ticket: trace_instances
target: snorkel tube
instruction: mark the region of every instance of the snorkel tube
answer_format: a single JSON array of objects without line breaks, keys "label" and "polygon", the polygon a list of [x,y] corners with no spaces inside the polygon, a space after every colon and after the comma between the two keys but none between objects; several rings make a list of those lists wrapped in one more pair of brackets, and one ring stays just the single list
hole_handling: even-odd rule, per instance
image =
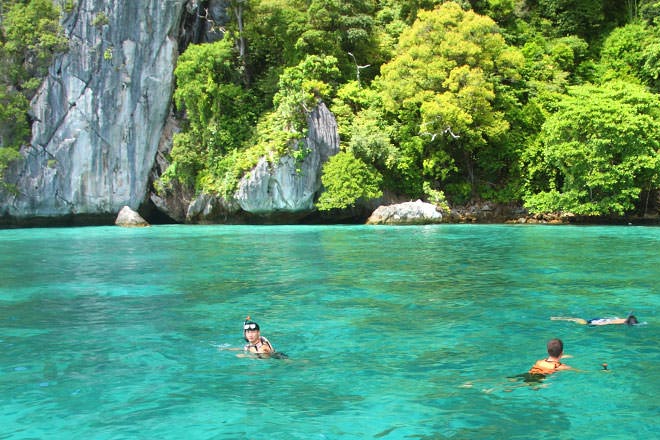
[{"label": "snorkel tube", "polygon": [[247,315],[243,323],[243,336],[245,341],[247,342],[248,340],[246,336],[246,326],[250,319],[250,317],[251,316]]}]

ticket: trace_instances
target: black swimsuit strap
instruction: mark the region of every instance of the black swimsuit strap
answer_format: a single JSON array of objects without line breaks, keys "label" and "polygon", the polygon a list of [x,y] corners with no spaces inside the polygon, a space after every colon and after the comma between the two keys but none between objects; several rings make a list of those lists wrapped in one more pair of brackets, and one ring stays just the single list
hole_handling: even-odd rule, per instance
[{"label": "black swimsuit strap", "polygon": [[[255,344],[248,344],[248,348],[253,347],[258,350],[261,347],[267,343],[270,347],[270,343],[263,337],[260,337],[260,340]],[[272,345],[271,348],[272,350]]]},{"label": "black swimsuit strap", "polygon": [[546,357],[545,362],[552,363],[554,363],[554,369],[556,369],[563,364],[559,361],[552,361],[547,358]]}]

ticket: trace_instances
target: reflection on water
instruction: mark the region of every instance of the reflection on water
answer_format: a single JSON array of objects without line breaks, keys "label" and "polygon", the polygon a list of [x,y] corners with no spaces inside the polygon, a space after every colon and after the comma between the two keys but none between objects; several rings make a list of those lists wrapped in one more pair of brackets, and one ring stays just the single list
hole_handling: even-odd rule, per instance
[{"label": "reflection on water", "polygon": [[[569,439],[597,435],[605,438],[654,437],[656,430],[658,380],[653,372],[658,363],[656,312],[658,297],[655,290],[660,273],[660,228],[448,225],[427,227],[285,227],[161,226],[142,229],[100,228],[0,230],[0,396],[0,438],[136,438],[241,439],[266,437],[277,439],[450,438],[454,439],[537,438],[548,436]],[[516,377],[545,355],[545,342],[561,336],[578,372],[563,372],[531,384]],[[237,352],[217,349],[242,346],[241,325],[247,314],[260,323],[264,335],[290,357],[283,360],[236,357]],[[547,319],[555,314],[593,318],[632,311],[648,326],[594,328]],[[599,365],[609,363],[607,373]]]}]

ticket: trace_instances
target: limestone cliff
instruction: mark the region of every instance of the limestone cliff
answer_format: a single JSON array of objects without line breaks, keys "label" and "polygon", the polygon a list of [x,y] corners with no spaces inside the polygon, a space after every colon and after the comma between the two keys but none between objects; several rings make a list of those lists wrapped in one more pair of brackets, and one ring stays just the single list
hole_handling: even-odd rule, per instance
[{"label": "limestone cliff", "polygon": [[339,138],[336,121],[325,105],[321,103],[308,117],[308,135],[298,147],[304,151],[304,159],[298,163],[290,156],[283,157],[274,165],[264,158],[259,162],[255,169],[240,181],[236,197],[239,205],[244,211],[254,214],[267,214],[308,212],[312,210],[315,197],[321,188],[320,174],[322,165],[333,155],[339,151]]},{"label": "limestone cliff", "polygon": [[63,23],[70,42],[69,52],[57,58],[32,104],[34,121],[32,144],[21,151],[25,159],[8,171],[8,182],[17,185],[18,193],[0,195],[1,216],[16,218],[77,216],[82,215],[114,217],[124,204],[137,209],[145,198],[149,172],[152,167],[164,123],[169,110],[174,82],[173,69],[178,52],[177,41],[181,20],[187,0],[144,0],[117,1],[80,0]]},{"label": "limestone cliff", "polygon": [[234,197],[227,201],[209,194],[202,194],[192,197],[190,189],[178,187],[170,191],[165,197],[154,193],[150,196],[156,206],[170,217],[178,221],[188,223],[240,223],[247,222],[270,223],[295,222],[315,212],[314,201],[322,189],[321,180],[322,165],[333,155],[339,151],[339,135],[336,121],[333,115],[322,102],[307,116],[308,134],[295,148],[304,151],[303,158],[298,161],[287,154],[274,162],[266,157],[261,158],[257,165],[241,179]]}]

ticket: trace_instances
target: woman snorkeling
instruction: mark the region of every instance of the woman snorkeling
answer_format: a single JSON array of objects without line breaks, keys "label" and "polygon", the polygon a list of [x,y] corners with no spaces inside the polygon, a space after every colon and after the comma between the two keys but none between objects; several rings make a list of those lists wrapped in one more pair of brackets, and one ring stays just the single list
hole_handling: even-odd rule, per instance
[{"label": "woman snorkeling", "polygon": [[[251,320],[249,315],[243,323],[243,336],[246,342],[243,348],[244,354],[239,354],[238,357],[243,357],[248,355],[253,355],[259,358],[289,359],[285,353],[277,352],[269,340],[265,337],[261,335],[259,324]],[[241,350],[237,348],[229,350]]]},{"label": "woman snorkeling", "polygon": [[243,335],[246,342],[244,349],[246,352],[256,354],[268,354],[276,352],[269,340],[261,335],[259,326],[255,321],[250,321],[249,315],[243,323]]}]

